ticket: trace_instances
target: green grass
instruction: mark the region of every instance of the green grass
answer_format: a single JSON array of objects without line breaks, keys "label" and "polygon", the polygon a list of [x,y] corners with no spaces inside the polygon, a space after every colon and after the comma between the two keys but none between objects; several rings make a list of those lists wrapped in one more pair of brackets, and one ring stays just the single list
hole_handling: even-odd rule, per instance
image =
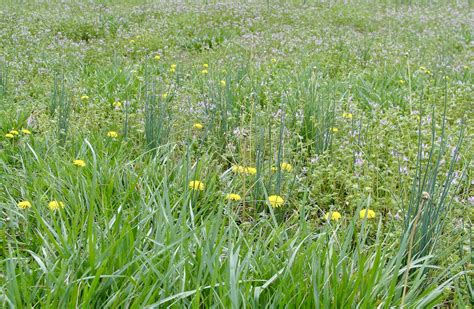
[{"label": "green grass", "polygon": [[[472,8],[470,2],[442,3],[415,1],[331,3],[303,1],[279,2],[199,2],[175,3],[130,0],[126,1],[22,2],[5,1],[0,12],[0,235],[0,300],[3,307],[91,308],[228,307],[404,308],[467,307],[474,305],[472,285],[473,154],[472,133]],[[342,217],[328,222],[323,216],[336,210]],[[278,194],[284,202],[276,207],[268,198]],[[57,211],[47,207],[52,200],[64,203]],[[190,181],[201,181],[203,190],[192,190]],[[362,210],[374,212],[376,217],[359,217]],[[229,193],[240,195],[240,201],[227,200]],[[18,204],[26,200],[32,206],[23,210]],[[85,161],[84,167],[74,165],[76,159]]]}]

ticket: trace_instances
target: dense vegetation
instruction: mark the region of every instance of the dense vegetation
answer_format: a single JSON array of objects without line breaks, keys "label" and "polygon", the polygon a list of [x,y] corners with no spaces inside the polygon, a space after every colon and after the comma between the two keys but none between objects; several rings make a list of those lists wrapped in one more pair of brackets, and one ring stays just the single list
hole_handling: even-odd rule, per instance
[{"label": "dense vegetation", "polygon": [[473,218],[474,190],[472,128],[473,110],[472,52],[474,16],[469,2],[422,3],[356,1],[351,3],[298,1],[161,2],[125,1],[4,1],[0,9],[0,252],[0,298],[2,306],[16,308],[38,306],[47,308],[92,307],[247,307],[386,308],[470,307],[474,302],[471,222]]}]

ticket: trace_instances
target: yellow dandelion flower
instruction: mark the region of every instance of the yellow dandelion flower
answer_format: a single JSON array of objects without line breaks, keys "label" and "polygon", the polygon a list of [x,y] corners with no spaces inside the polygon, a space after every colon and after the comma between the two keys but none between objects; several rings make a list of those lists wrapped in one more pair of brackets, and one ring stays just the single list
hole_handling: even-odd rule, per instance
[{"label": "yellow dandelion flower", "polygon": [[64,203],[60,201],[53,200],[48,203],[48,208],[53,211],[56,210],[61,209],[59,208],[64,208]]},{"label": "yellow dandelion flower", "polygon": [[257,173],[257,169],[253,167],[246,167],[245,169],[245,173],[249,175],[255,175]]},{"label": "yellow dandelion flower", "polygon": [[172,64],[170,67],[169,72],[173,73],[177,71],[176,70],[177,65],[176,64]]},{"label": "yellow dandelion flower", "polygon": [[272,172],[274,172],[278,171],[278,168],[274,166],[272,166],[271,169]]},{"label": "yellow dandelion flower", "polygon": [[31,133],[31,131],[27,129],[21,129],[21,131],[23,134],[30,135]]},{"label": "yellow dandelion flower", "polygon": [[209,66],[206,62],[205,64],[204,62],[203,67],[207,69]]},{"label": "yellow dandelion flower", "polygon": [[114,101],[112,105],[114,106],[112,107],[119,108],[122,106],[122,103],[118,101]]},{"label": "yellow dandelion flower", "polygon": [[17,206],[21,209],[26,209],[31,208],[31,203],[29,201],[25,200],[26,201],[22,201],[18,202]]},{"label": "yellow dandelion flower", "polygon": [[291,164],[285,162],[281,164],[281,169],[288,172],[291,172],[293,168]]},{"label": "yellow dandelion flower", "polygon": [[257,173],[257,169],[253,167],[246,167],[239,165],[236,165],[232,166],[232,170],[235,174],[236,173],[251,175],[255,175]]},{"label": "yellow dandelion flower", "polygon": [[194,125],[193,123],[193,128],[200,130],[204,128],[204,126],[200,123],[195,123]]},{"label": "yellow dandelion flower", "polygon": [[331,127],[331,131],[334,133],[337,133],[339,131],[338,128],[334,127],[332,129]]},{"label": "yellow dandelion flower", "polygon": [[19,135],[19,132],[16,130],[12,130],[8,133],[15,135]]},{"label": "yellow dandelion flower", "polygon": [[168,95],[167,93],[163,93],[162,96],[163,99],[166,99]]},{"label": "yellow dandelion flower", "polygon": [[268,197],[268,201],[272,207],[277,208],[283,205],[284,203],[284,199],[280,196],[276,195],[272,195]]},{"label": "yellow dandelion flower", "polygon": [[401,79],[397,82],[401,85],[405,84],[405,80]]},{"label": "yellow dandelion flower", "polygon": [[160,55],[155,55],[154,58],[156,60],[160,60],[161,59]]},{"label": "yellow dandelion flower", "polygon": [[348,119],[352,119],[353,117],[352,113],[343,113],[342,116],[343,118]]},{"label": "yellow dandelion flower", "polygon": [[233,165],[235,166],[231,166],[233,167],[231,168],[234,173],[243,173],[245,172],[245,168],[243,166],[239,165]]},{"label": "yellow dandelion flower", "polygon": [[4,135],[6,136],[5,137],[10,139],[14,138],[14,135],[10,133],[8,133]]},{"label": "yellow dandelion flower", "polygon": [[324,219],[327,220],[331,220],[338,221],[342,216],[339,212],[335,211],[330,211],[332,212],[329,212],[324,215]]},{"label": "yellow dandelion flower", "polygon": [[239,194],[235,194],[231,193],[226,195],[226,199],[232,201],[239,201],[241,200],[241,196]]},{"label": "yellow dandelion flower", "polygon": [[74,160],[73,161],[73,165],[77,166],[78,167],[85,167],[86,165],[85,161],[78,159]]},{"label": "yellow dandelion flower", "polygon": [[369,209],[364,209],[360,211],[359,216],[362,219],[366,218],[371,219],[375,218],[376,214],[373,210]]},{"label": "yellow dandelion flower", "polygon": [[111,131],[107,132],[107,137],[113,138],[117,138],[118,137],[118,133],[115,131]]},{"label": "yellow dandelion flower", "polygon": [[226,86],[226,81],[225,80],[221,80],[220,83],[221,86],[224,87]]},{"label": "yellow dandelion flower", "polygon": [[206,69],[205,69],[201,71],[201,74],[205,75],[208,74],[208,70]]},{"label": "yellow dandelion flower", "polygon": [[86,95],[82,95],[84,96],[81,96],[81,100],[84,100],[82,101],[87,100],[89,99],[89,96]]},{"label": "yellow dandelion flower", "polygon": [[190,189],[195,191],[200,190],[198,191],[203,191],[205,187],[204,183],[201,182],[197,180],[194,180],[189,182],[189,187]]}]

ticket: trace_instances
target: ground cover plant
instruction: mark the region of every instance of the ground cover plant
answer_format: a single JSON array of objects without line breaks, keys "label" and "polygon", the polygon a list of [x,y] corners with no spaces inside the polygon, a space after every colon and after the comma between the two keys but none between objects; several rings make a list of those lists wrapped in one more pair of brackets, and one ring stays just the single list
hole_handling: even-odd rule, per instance
[{"label": "ground cover plant", "polygon": [[472,127],[473,112],[472,45],[474,17],[471,2],[391,1],[276,1],[191,1],[169,2],[125,0],[117,1],[3,1],[0,12],[0,298],[3,307],[89,308],[232,307],[400,308],[467,307],[474,305],[472,237],[474,195]]}]

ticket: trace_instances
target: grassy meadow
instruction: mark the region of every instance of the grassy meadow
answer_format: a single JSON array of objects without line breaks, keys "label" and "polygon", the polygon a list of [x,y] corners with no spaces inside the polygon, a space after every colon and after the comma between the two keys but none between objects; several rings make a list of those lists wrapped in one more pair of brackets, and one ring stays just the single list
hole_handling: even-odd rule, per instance
[{"label": "grassy meadow", "polygon": [[472,223],[474,218],[473,119],[474,10],[472,1],[221,1],[10,1],[0,0],[0,253],[0,303],[2,308],[210,308],[471,308],[474,304],[474,265]]}]

